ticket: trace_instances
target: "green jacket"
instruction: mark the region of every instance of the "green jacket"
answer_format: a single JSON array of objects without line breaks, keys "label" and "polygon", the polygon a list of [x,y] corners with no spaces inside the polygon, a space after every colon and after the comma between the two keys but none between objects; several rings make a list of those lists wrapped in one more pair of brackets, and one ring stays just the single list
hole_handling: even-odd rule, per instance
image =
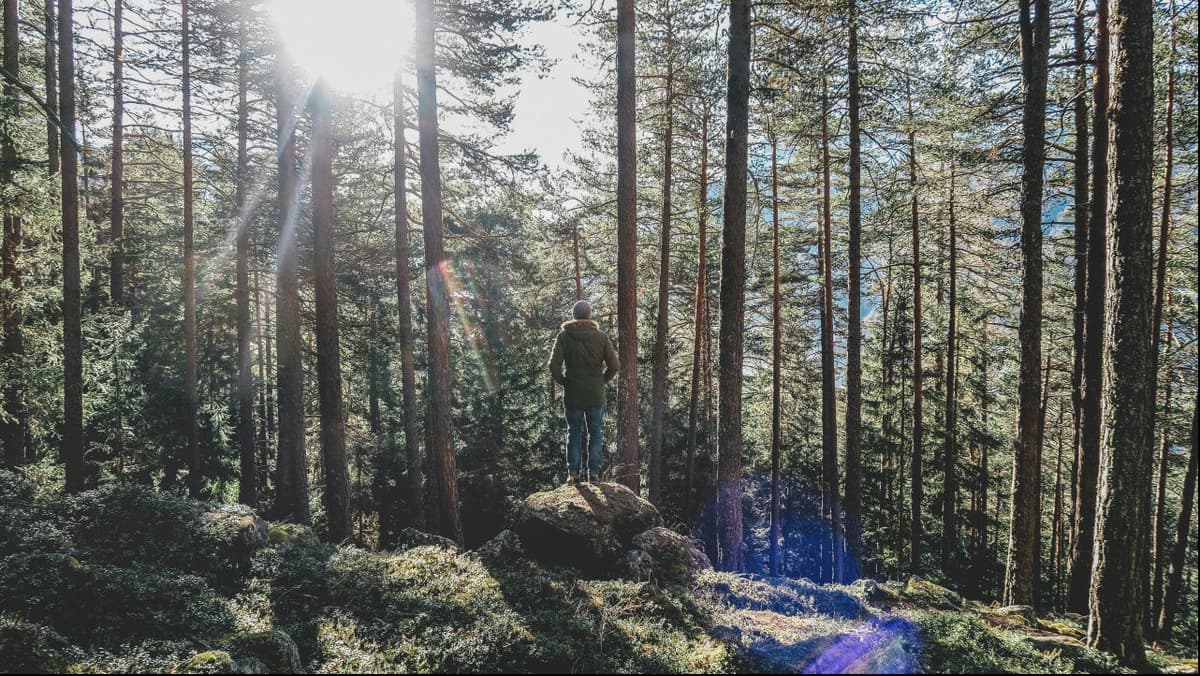
[{"label": "green jacket", "polygon": [[556,338],[549,364],[552,378],[564,387],[564,405],[570,408],[591,408],[605,404],[605,383],[615,377],[618,371],[618,357],[612,342],[606,334],[600,331],[597,322],[590,320],[573,320],[563,324]]}]

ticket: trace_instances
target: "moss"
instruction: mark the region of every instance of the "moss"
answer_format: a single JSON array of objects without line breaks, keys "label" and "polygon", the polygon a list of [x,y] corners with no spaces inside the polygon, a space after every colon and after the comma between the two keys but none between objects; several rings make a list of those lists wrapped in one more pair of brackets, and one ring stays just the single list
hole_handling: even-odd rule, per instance
[{"label": "moss", "polygon": [[961,596],[954,591],[915,576],[907,581],[901,594],[902,599],[919,608],[934,608],[947,610],[963,608],[963,602]]},{"label": "moss", "polygon": [[199,653],[183,664],[179,665],[177,672],[188,674],[227,674],[236,672],[237,668],[232,658],[227,652],[214,650]]},{"label": "moss", "polygon": [[288,545],[304,547],[315,549],[320,547],[320,540],[312,529],[304,525],[288,523],[273,523],[268,524],[268,540],[270,545],[278,547]]},{"label": "moss", "polygon": [[1051,619],[1038,619],[1038,628],[1050,632],[1083,640],[1086,636],[1086,632],[1074,625],[1063,621],[1059,621]]},{"label": "moss", "polygon": [[7,617],[0,617],[0,664],[6,673],[62,673],[80,658],[81,652],[72,646],[66,639],[48,627],[37,625]]},{"label": "moss", "polygon": [[231,627],[233,618],[224,600],[200,578],[165,569],[139,567],[127,568],[92,564],[64,554],[17,554],[0,559],[0,589],[7,590],[0,597],[0,612],[9,612],[33,622],[50,626],[69,639],[104,646],[150,638],[171,638],[179,636],[208,636]]}]

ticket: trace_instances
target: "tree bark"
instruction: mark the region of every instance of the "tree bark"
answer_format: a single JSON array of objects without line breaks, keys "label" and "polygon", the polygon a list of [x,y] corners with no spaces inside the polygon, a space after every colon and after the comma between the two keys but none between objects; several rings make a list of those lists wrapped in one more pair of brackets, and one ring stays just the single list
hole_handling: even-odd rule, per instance
[{"label": "tree bark", "polygon": [[749,0],[730,0],[729,63],[727,89],[727,124],[720,305],[719,411],[717,499],[718,567],[726,571],[741,571],[744,567],[744,552],[742,540],[742,491],[741,468],[743,441],[741,411],[745,283],[746,190],[748,166],[748,128],[751,39],[751,4]]},{"label": "tree bark", "polygon": [[[411,248],[407,206],[405,121],[402,78],[398,72],[393,84],[394,122],[394,153],[395,259],[399,316],[398,327],[401,357],[402,393],[402,414],[404,419],[405,455],[408,476],[407,497],[412,521],[417,528],[425,529],[422,459],[420,454],[412,318],[412,295],[410,271]],[[399,530],[399,522],[383,525],[390,536]],[[401,484],[397,481],[396,486],[398,492]]]},{"label": "tree bark", "polygon": [[618,241],[617,268],[619,377],[618,388],[618,450],[621,461],[616,478],[636,493],[640,493],[640,468],[637,354],[637,275],[636,130],[635,25],[635,0],[617,0],[617,237]]},{"label": "tree bark", "polygon": [[310,521],[307,462],[305,450],[305,427],[302,352],[298,275],[298,240],[296,223],[299,210],[299,194],[297,182],[295,129],[297,120],[287,62],[281,49],[276,56],[276,90],[279,243],[276,273],[276,351],[278,362],[276,377],[279,423],[277,439],[276,488],[275,516],[278,520],[306,524]]},{"label": "tree bark", "polygon": [[1149,0],[1116,0],[1109,25],[1116,50],[1112,56],[1109,167],[1108,221],[1111,225],[1108,266],[1113,282],[1107,307],[1104,423],[1095,550],[1089,609],[1089,645],[1115,654],[1122,663],[1139,666],[1144,662],[1142,581],[1148,573],[1145,547],[1149,534],[1137,526],[1149,523],[1150,470],[1153,458],[1153,270],[1153,6]]},{"label": "tree bark", "polygon": [[1049,40],[1049,0],[1033,0],[1036,10],[1031,17],[1031,0],[1020,0],[1020,13],[1024,99],[1021,202],[1022,227],[1021,234],[1023,267],[1020,339],[1019,405],[1017,438],[1013,463],[1010,538],[1005,577],[1004,604],[1038,606],[1038,565],[1040,553],[1041,360],[1042,288],[1042,215],[1047,67]]},{"label": "tree bark", "polygon": [[698,230],[697,279],[694,306],[693,346],[686,462],[686,513],[690,515],[694,506],[695,476],[695,458],[697,447],[700,389],[701,385],[701,358],[707,331],[706,321],[707,273],[708,171],[708,147],[711,106],[702,102],[700,154],[700,164],[698,176]]},{"label": "tree bark", "polygon": [[235,192],[236,236],[236,319],[238,343],[238,377],[237,394],[239,415],[237,430],[240,454],[239,502],[254,507],[257,503],[258,497],[253,414],[254,398],[253,377],[251,367],[251,332],[249,300],[249,209],[246,203],[246,182],[248,178],[248,111],[247,100],[249,55],[246,48],[246,7],[242,3],[238,8],[238,49],[237,171]]},{"label": "tree bark", "polygon": [[1160,638],[1171,639],[1175,616],[1179,601],[1185,588],[1182,575],[1185,565],[1196,490],[1197,468],[1197,434],[1198,430],[1197,413],[1200,409],[1194,408],[1191,439],[1191,452],[1183,486],[1182,501],[1178,519],[1169,573],[1168,573],[1158,625]]},{"label": "tree bark", "polygon": [[426,433],[427,453],[431,461],[437,506],[437,530],[462,545],[463,539],[459,512],[456,462],[452,441],[450,349],[448,318],[449,312],[449,265],[444,252],[441,183],[439,159],[435,58],[435,23],[434,0],[418,0],[416,7],[417,42],[418,118],[420,145],[420,167],[427,294],[428,350],[427,424]]},{"label": "tree bark", "polygon": [[829,142],[827,81],[822,81],[822,239],[823,245],[820,263],[822,282],[821,305],[822,421],[822,516],[829,534],[821,536],[827,548],[822,574],[831,582],[842,582],[842,543],[837,454],[836,385],[833,327],[834,319],[833,313],[831,183],[831,166]]},{"label": "tree bark", "polygon": [[110,299],[113,305],[119,307],[124,305],[124,165],[123,142],[124,92],[123,79],[123,10],[124,0],[114,0],[113,13],[113,85],[111,171],[111,221],[109,243],[111,248],[110,261]]},{"label": "tree bark", "polygon": [[948,210],[949,224],[949,270],[947,352],[945,383],[945,444],[943,454],[944,476],[944,495],[942,553],[942,568],[948,579],[957,586],[961,583],[961,559],[959,553],[958,520],[958,495],[957,380],[957,228],[955,208],[955,164],[951,162],[950,195]]},{"label": "tree bark", "polygon": [[[1162,597],[1166,564],[1166,499],[1171,447],[1171,436],[1169,422],[1172,406],[1173,374],[1168,367],[1164,397],[1161,446],[1157,464],[1158,468],[1152,538],[1153,579],[1150,601],[1150,619],[1153,638],[1166,638],[1158,635],[1158,631],[1162,605]],[[1170,356],[1173,337],[1172,323],[1168,320],[1167,329],[1167,339],[1164,357]]]},{"label": "tree bark", "polygon": [[781,576],[781,561],[780,542],[781,536],[780,477],[782,442],[781,387],[782,335],[782,303],[780,283],[779,244],[780,231],[779,224],[778,136],[771,130],[768,134],[771,147],[772,215],[772,410],[771,445],[771,482],[769,544],[769,569],[772,576]]},{"label": "tree bark", "polygon": [[649,502],[662,507],[662,463],[664,427],[667,407],[667,343],[669,321],[670,245],[672,206],[671,197],[672,175],[674,71],[668,46],[668,69],[666,83],[666,125],[664,140],[660,254],[658,299],[652,382],[652,408],[650,437]]},{"label": "tree bark", "polygon": [[322,451],[325,486],[324,497],[329,539],[336,543],[347,541],[353,535],[350,511],[350,497],[343,411],[339,338],[337,320],[337,300],[334,258],[334,218],[333,197],[331,96],[326,81],[320,80],[314,85],[311,97],[313,123],[312,168],[313,270],[315,293],[317,367]]},{"label": "tree bark", "polygon": [[[1089,144],[1088,135],[1086,35],[1083,14],[1083,2],[1078,2],[1075,7],[1074,20],[1074,42],[1076,65],[1074,116],[1075,137],[1074,176],[1074,289],[1072,395],[1073,415],[1073,458],[1071,476],[1071,498],[1069,524],[1071,531],[1070,542],[1077,539],[1075,516],[1081,472],[1085,458],[1083,453],[1084,391],[1084,370],[1086,346],[1086,332],[1088,274],[1089,220]],[[1068,552],[1068,579],[1071,573]]]},{"label": "tree bark", "polygon": [[1073,529],[1068,610],[1085,613],[1089,604],[1096,519],[1097,489],[1102,428],[1101,407],[1103,388],[1103,342],[1107,272],[1108,127],[1109,69],[1108,0],[1097,0],[1095,67],[1093,92],[1092,187],[1088,221],[1087,296],[1083,374],[1083,420],[1077,464],[1075,518]]},{"label": "tree bark", "polygon": [[[258,421],[256,440],[258,459],[256,465],[257,484],[260,492],[260,498],[266,497],[269,491],[269,448],[270,444],[269,431],[273,426],[268,417],[269,406],[268,399],[270,388],[266,385],[270,369],[266,338],[266,329],[263,322],[263,297],[265,293],[262,288],[258,271],[256,270],[253,277],[254,299],[254,335],[256,342],[256,365],[258,372]],[[268,325],[270,317],[268,309],[267,316]]]},{"label": "tree bark", "polygon": [[913,379],[912,430],[910,537],[910,574],[919,575],[921,571],[921,560],[923,481],[922,471],[923,439],[923,387],[922,316],[920,240],[920,226],[917,193],[917,170],[914,126],[910,82],[907,101],[909,128],[908,136],[909,154],[909,181],[911,192],[911,214],[913,285]]},{"label": "tree bark", "polygon": [[45,30],[43,69],[46,108],[49,113],[47,117],[47,142],[48,172],[51,177],[60,171],[61,152],[59,147],[60,129],[55,125],[53,118],[58,116],[58,100],[56,68],[56,21],[55,0],[45,0],[44,22]]},{"label": "tree bark", "polygon": [[59,105],[61,126],[59,138],[62,212],[64,411],[61,453],[65,469],[66,490],[71,494],[84,489],[82,418],[82,352],[80,292],[81,284],[79,242],[78,187],[78,156],[72,136],[76,121],[73,0],[59,0],[58,14],[60,99]]},{"label": "tree bark", "polygon": [[[1151,389],[1157,396],[1158,386],[1159,349],[1161,342],[1161,334],[1166,296],[1167,263],[1170,239],[1173,161],[1174,157],[1173,130],[1173,115],[1175,82],[1174,66],[1176,41],[1174,26],[1174,2],[1169,2],[1171,22],[1170,54],[1168,64],[1166,110],[1164,135],[1165,151],[1163,197],[1160,225],[1153,318],[1152,383]],[[1153,588],[1150,593],[1150,604],[1149,621],[1152,634],[1157,627],[1163,578],[1162,545],[1165,534],[1163,509],[1169,440],[1165,419],[1163,423],[1163,450],[1160,464],[1159,489],[1153,525]],[[1168,381],[1164,418],[1169,416],[1171,388]],[[1168,327],[1168,352],[1170,348],[1170,328]]]},{"label": "tree bark", "polygon": [[[18,257],[23,237],[22,217],[18,210],[9,208],[3,213],[3,239],[0,245],[0,282],[8,288],[0,291],[0,324],[3,328],[4,339],[0,347],[0,367],[6,368],[10,376],[3,388],[3,404],[7,420],[0,422],[0,443],[3,447],[5,465],[15,467],[23,464],[25,455],[24,440],[26,427],[21,363],[24,353],[22,318],[18,298],[22,283]],[[3,60],[5,72],[19,76],[19,0],[4,0],[4,47]],[[11,133],[16,124],[9,122],[0,131],[0,185],[14,194],[14,171],[18,161],[16,142]],[[16,89],[9,79],[5,78],[3,93],[5,111],[12,121],[18,117]]]},{"label": "tree bark", "polygon": [[859,18],[856,0],[848,0],[848,53],[849,180],[848,247],[848,307],[846,373],[846,428],[844,513],[847,562],[847,579],[860,577],[862,564],[862,491],[861,446],[862,442],[861,325],[861,228],[861,137],[858,44],[858,30]]},{"label": "tree bark", "polygon": [[[192,130],[191,115],[192,107],[190,51],[190,29],[189,0],[181,0],[182,20],[181,32],[182,41],[183,208],[184,269],[183,273],[185,364],[185,411],[186,457],[189,470],[188,483],[190,495],[194,498],[200,498],[203,483],[198,435],[196,312],[194,283],[195,275],[194,246],[193,239],[194,209]],[[65,74],[60,74],[60,82],[66,87]]]}]

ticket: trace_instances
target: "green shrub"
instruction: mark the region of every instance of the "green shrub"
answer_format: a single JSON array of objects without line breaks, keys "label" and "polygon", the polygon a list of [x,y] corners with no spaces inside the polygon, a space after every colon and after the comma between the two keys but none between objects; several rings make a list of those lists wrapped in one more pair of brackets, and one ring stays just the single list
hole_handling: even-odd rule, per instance
[{"label": "green shrub", "polygon": [[163,569],[142,567],[126,568],[83,563],[72,556],[60,554],[15,554],[0,559],[0,588],[6,591],[0,598],[0,612],[11,613],[35,623],[47,625],[77,643],[108,646],[139,639],[207,636],[230,630],[233,618],[224,601],[200,578]]}]

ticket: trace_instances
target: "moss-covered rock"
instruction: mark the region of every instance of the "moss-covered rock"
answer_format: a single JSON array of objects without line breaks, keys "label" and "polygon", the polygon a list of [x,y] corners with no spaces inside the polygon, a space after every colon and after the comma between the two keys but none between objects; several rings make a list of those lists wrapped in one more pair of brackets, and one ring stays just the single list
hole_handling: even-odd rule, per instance
[{"label": "moss-covered rock", "polygon": [[1086,639],[1086,631],[1081,627],[1068,621],[1064,618],[1057,619],[1053,618],[1047,618],[1045,619],[1038,619],[1036,626],[1044,631],[1050,632],[1079,639]]},{"label": "moss-covered rock", "polygon": [[916,576],[912,576],[906,583],[900,596],[907,602],[920,608],[933,608],[946,610],[959,609],[963,607],[962,597],[956,592]]},{"label": "moss-covered rock", "polygon": [[278,547],[287,545],[316,549],[321,546],[320,540],[316,534],[310,527],[299,524],[270,522],[267,529],[269,545]]},{"label": "moss-covered rock", "polygon": [[227,652],[216,650],[199,653],[177,667],[177,673],[190,674],[229,674],[238,673],[237,667],[231,656]]},{"label": "moss-covered rock", "polygon": [[563,486],[553,490],[534,494],[526,499],[516,521],[514,528],[533,557],[547,564],[575,566],[591,574],[603,575],[624,550],[631,548],[632,539],[641,532],[664,524],[656,508],[623,485],[612,483],[586,483]]},{"label": "moss-covered rock", "polygon": [[287,633],[277,630],[238,635],[229,642],[229,651],[234,657],[242,673],[249,673],[251,663],[256,669],[255,673],[284,674],[303,673],[303,666],[297,646]]},{"label": "moss-covered rock", "polygon": [[494,565],[512,565],[523,559],[526,553],[519,537],[514,531],[505,529],[475,550],[474,554],[487,563]]},{"label": "moss-covered rock", "polygon": [[712,566],[707,557],[691,540],[665,527],[655,527],[642,532],[634,537],[631,544],[636,549],[648,553],[653,561],[651,566],[654,578],[660,582],[671,584],[682,583],[700,571],[711,570]]}]

